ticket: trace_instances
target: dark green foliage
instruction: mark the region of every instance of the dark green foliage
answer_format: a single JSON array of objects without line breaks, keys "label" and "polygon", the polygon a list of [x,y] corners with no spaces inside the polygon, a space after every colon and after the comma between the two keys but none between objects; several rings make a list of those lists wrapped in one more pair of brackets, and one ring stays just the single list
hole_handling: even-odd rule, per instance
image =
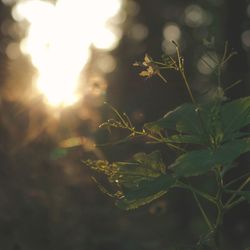
[{"label": "dark green foliage", "polygon": [[173,142],[180,143],[207,144],[212,143],[216,144],[224,142],[246,135],[238,130],[250,124],[250,97],[246,97],[230,102],[224,104],[219,102],[196,106],[193,104],[183,104],[174,110],[167,113],[164,117],[157,121],[145,124],[145,128],[155,132],[156,132],[168,129],[179,133],[166,139]]},{"label": "dark green foliage", "polygon": [[[126,129],[129,133],[127,140],[139,136],[147,137],[150,142],[161,143],[174,150],[176,157],[172,164],[166,168],[159,151],[155,151],[150,154],[140,153],[135,154],[132,160],[128,162],[119,162],[109,163],[105,161],[85,161],[86,165],[97,172],[104,173],[112,185],[114,192],[107,191],[99,182],[100,189],[114,198],[117,206],[127,210],[136,208],[149,203],[167,193],[170,188],[177,187],[191,191],[199,209],[209,229],[208,233],[199,241],[195,247],[175,248],[179,249],[194,249],[198,250],[213,249],[220,249],[219,234],[223,221],[223,217],[226,212],[245,200],[250,201],[250,191],[242,191],[250,181],[249,175],[243,177],[247,179],[235,190],[230,189],[231,184],[242,180],[242,176],[238,179],[230,181],[228,185],[224,185],[224,177],[231,169],[235,161],[243,154],[250,151],[250,143],[249,132],[245,129],[250,123],[250,97],[241,98],[237,100],[230,101],[224,96],[225,92],[221,85],[220,73],[223,66],[233,54],[228,54],[228,49],[226,43],[224,53],[217,65],[218,81],[218,95],[207,103],[198,104],[193,95],[184,71],[184,62],[176,43],[172,42],[176,47],[177,60],[170,57],[164,58],[163,62],[158,62],[146,55],[143,62],[134,64],[145,68],[140,75],[148,78],[156,75],[166,81],[159,71],[163,69],[171,69],[180,73],[190,97],[192,103],[186,103],[169,112],[160,119],[143,125],[143,130],[137,130],[126,114],[120,114],[115,108],[111,107],[117,118],[108,120],[101,127]],[[196,177],[207,174],[212,171],[212,176],[216,181],[216,192],[211,194],[204,192],[192,186],[189,177]],[[200,196],[215,207],[217,212],[216,218],[211,219],[204,209],[202,204],[199,200]],[[225,193],[230,194],[229,200],[225,201]]]},{"label": "dark green foliage", "polygon": [[222,118],[222,123],[223,125],[225,138],[230,139],[233,134],[238,133],[240,129],[250,124],[250,97],[244,97],[246,98],[241,98],[237,100],[230,102],[229,102],[222,106],[221,116]]},{"label": "dark green foliage", "polygon": [[217,148],[213,149],[207,149],[192,151],[184,154],[177,158],[175,162],[171,166],[174,172],[179,176],[196,176],[205,173],[219,165],[220,166],[224,166],[225,170],[228,170],[232,166],[232,162],[242,154],[250,150],[250,140],[235,140],[222,145]]},{"label": "dark green foliage", "polygon": [[164,130],[171,130],[179,133],[166,139],[167,140],[178,143],[193,143],[202,144],[207,143],[208,139],[206,135],[203,131],[202,125],[200,122],[199,112],[195,105],[191,104],[183,104],[174,110],[167,113],[164,117],[157,121],[145,124],[145,128],[149,130],[154,132],[158,132]]},{"label": "dark green foliage", "polygon": [[208,104],[198,107],[193,104],[184,104],[174,110],[167,113],[164,117],[157,121],[145,124],[145,128],[150,130],[156,132],[164,130],[169,130],[178,133],[165,139],[177,143],[182,143],[201,144],[205,145],[211,142],[209,140],[217,140],[222,136],[219,124],[220,120],[219,114],[220,112],[220,104],[218,105]]},{"label": "dark green foliage", "polygon": [[201,134],[202,130],[201,130],[197,112],[195,106],[192,104],[187,103],[180,106],[174,110],[167,113],[164,117],[157,121],[146,124],[144,126],[150,130],[158,131],[164,129],[170,129],[175,130],[181,133],[200,134]]},{"label": "dark green foliage", "polygon": [[202,144],[203,149],[185,152],[178,157],[169,167],[173,173],[168,173],[159,152],[155,151],[148,155],[144,153],[139,153],[135,154],[132,161],[128,162],[116,162],[111,164],[106,161],[85,161],[85,164],[89,166],[94,170],[102,173],[106,175],[110,183],[116,188],[116,192],[111,194],[99,183],[101,189],[116,199],[116,204],[123,209],[133,209],[146,204],[152,201],[166,193],[168,189],[174,186],[178,178],[182,177],[197,176],[206,173],[211,170],[215,170],[219,165],[224,173],[230,169],[237,158],[250,150],[250,140],[246,137],[248,133],[238,130],[250,124],[250,98],[247,97],[223,104],[220,102],[210,103],[197,107],[193,104],[184,104],[174,110],[167,113],[164,117],[157,121],[145,124],[145,129],[151,133],[160,133],[165,130],[171,130],[177,134],[163,137],[162,142],[169,143]]}]

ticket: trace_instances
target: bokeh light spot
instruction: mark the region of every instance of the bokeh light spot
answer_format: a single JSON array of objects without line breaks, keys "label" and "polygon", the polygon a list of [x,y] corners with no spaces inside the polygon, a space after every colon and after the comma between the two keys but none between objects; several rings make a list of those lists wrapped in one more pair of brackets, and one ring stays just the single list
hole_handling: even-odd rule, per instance
[{"label": "bokeh light spot", "polygon": [[202,8],[198,5],[189,5],[185,10],[185,21],[187,25],[193,28],[195,28],[199,27],[203,25],[208,25],[211,23],[212,19],[210,15]]},{"label": "bokeh light spot", "polygon": [[[20,23],[27,23],[26,36],[20,43],[20,48],[22,52],[30,57],[32,63],[37,70],[36,83],[37,89],[45,96],[46,102],[54,106],[67,106],[75,103],[84,95],[82,89],[79,93],[79,86],[83,83],[84,75],[83,69],[91,57],[91,48],[93,44],[97,49],[112,50],[117,46],[123,33],[115,23],[119,23],[119,12],[123,4],[123,0],[107,0],[103,1],[95,0],[57,0],[54,5],[52,2],[37,0],[31,0],[29,1],[20,1],[12,8],[12,15],[15,20]],[[8,50],[11,57],[15,56],[9,52],[14,51],[13,48]],[[113,67],[109,59],[109,71]],[[113,24],[112,18],[117,18]]]},{"label": "bokeh light spot", "polygon": [[137,41],[141,41],[145,39],[148,35],[149,33],[148,29],[144,24],[138,23],[134,25],[133,25],[130,30],[128,35],[129,35],[130,38]]},{"label": "bokeh light spot", "polygon": [[250,16],[250,3],[247,8],[247,14],[249,18]]},{"label": "bokeh light spot", "polygon": [[2,3],[6,5],[12,5],[17,1],[15,0],[2,0]]},{"label": "bokeh light spot", "polygon": [[175,46],[171,41],[167,40],[163,40],[162,45],[162,49],[164,53],[168,55],[172,55],[176,53],[176,48]]},{"label": "bokeh light spot", "polygon": [[243,32],[241,36],[241,39],[244,46],[248,48],[250,47],[250,30],[247,30]]},{"label": "bokeh light spot", "polygon": [[163,35],[165,39],[170,41],[174,40],[172,41],[177,41],[179,40],[181,36],[181,32],[179,27],[178,25],[174,23],[169,23],[171,24],[166,24],[163,30]]},{"label": "bokeh light spot", "polygon": [[6,49],[6,54],[8,57],[8,58],[13,60],[17,59],[20,55],[20,51],[19,44],[14,42],[10,43],[9,43]]},{"label": "bokeh light spot", "polygon": [[92,42],[95,47],[99,49],[106,50],[112,50],[117,47],[117,46],[122,34],[121,30],[117,28],[118,29],[111,29],[107,27],[103,27],[102,29],[98,30],[96,30],[96,34],[95,34],[93,39]]},{"label": "bokeh light spot", "polygon": [[139,4],[134,1],[128,1],[126,5],[128,14],[132,16],[136,16],[140,11],[140,7]]},{"label": "bokeh light spot", "polygon": [[1,40],[1,43],[3,40],[7,40],[9,42],[11,41],[16,42],[20,41],[20,40],[23,36],[22,30],[18,24],[14,21],[9,19],[7,19],[2,22],[0,27],[1,29],[0,31],[3,36]]},{"label": "bokeh light spot", "polygon": [[218,64],[218,56],[214,53],[209,53],[209,55],[206,54],[202,56],[201,57],[198,61],[197,66],[198,70],[201,74],[208,75],[212,73],[214,71]]},{"label": "bokeh light spot", "polygon": [[98,68],[104,73],[110,73],[114,71],[116,67],[117,64],[115,59],[112,55],[106,54],[98,58],[97,62],[96,63]]},{"label": "bokeh light spot", "polygon": [[165,54],[170,55],[174,54],[176,51],[175,45],[171,42],[174,41],[178,43],[181,38],[181,31],[178,25],[174,23],[166,23],[163,29],[163,35],[164,39],[162,43],[162,49]]}]

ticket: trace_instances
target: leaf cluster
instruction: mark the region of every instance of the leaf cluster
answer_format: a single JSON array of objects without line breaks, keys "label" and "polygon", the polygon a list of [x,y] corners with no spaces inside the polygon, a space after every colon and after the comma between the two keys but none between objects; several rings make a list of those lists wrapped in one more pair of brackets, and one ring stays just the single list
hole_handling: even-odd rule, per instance
[{"label": "leaf cluster", "polygon": [[[156,75],[167,82],[160,72],[165,69],[178,71],[181,75],[192,102],[183,104],[173,110],[166,113],[163,117],[156,121],[146,123],[141,130],[137,130],[127,115],[119,113],[115,108],[111,107],[117,117],[104,123],[100,127],[124,129],[130,133],[126,139],[141,136],[147,138],[149,142],[161,143],[177,152],[175,160],[167,166],[164,162],[159,151],[154,151],[149,154],[142,152],[138,153],[128,162],[117,162],[111,163],[99,160],[95,161],[89,160],[83,162],[94,171],[106,176],[114,191],[110,191],[95,179],[101,190],[116,200],[116,205],[126,210],[134,209],[149,203],[165,194],[172,188],[183,188],[192,192],[196,202],[209,228],[209,234],[215,238],[219,228],[223,222],[223,217],[226,212],[244,201],[250,202],[250,190],[246,188],[250,182],[250,172],[226,184],[224,182],[224,177],[235,165],[235,161],[243,154],[250,151],[250,137],[247,128],[250,124],[250,96],[231,101],[224,97],[225,91],[221,86],[221,70],[235,53],[228,53],[228,46],[226,42],[223,54],[218,62],[217,74],[218,78],[218,89],[221,93],[219,97],[207,103],[198,103],[194,97],[184,70],[184,59],[180,54],[178,46],[175,42],[177,59],[166,55],[161,62],[153,60],[150,56],[145,55],[144,62],[137,62],[133,65],[144,68],[140,75],[148,78]],[[189,182],[189,177],[195,177],[207,174],[213,172],[218,185],[216,194],[205,193],[191,186]],[[212,223],[197,197],[202,197],[214,205],[217,209],[217,216]],[[232,184],[241,184],[235,190],[231,189]],[[203,239],[197,249],[202,249]],[[238,81],[227,88],[234,86]],[[197,147],[188,147],[194,145]],[[229,199],[225,199],[229,195]]]}]

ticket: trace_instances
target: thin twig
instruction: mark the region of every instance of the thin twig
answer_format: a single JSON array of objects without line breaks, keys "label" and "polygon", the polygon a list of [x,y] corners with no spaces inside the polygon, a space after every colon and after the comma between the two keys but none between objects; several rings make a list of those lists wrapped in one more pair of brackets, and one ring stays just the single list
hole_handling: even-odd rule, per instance
[{"label": "thin twig", "polygon": [[224,188],[226,188],[237,182],[242,179],[249,176],[250,174],[250,172],[248,172],[244,174],[231,181],[226,184],[225,184]]},{"label": "thin twig", "polygon": [[226,88],[224,89],[224,93],[225,92],[237,85],[243,81],[241,80],[237,80],[237,81],[233,83]]},{"label": "thin twig", "polygon": [[229,199],[226,203],[225,206],[228,206],[234,199],[237,195],[237,192],[241,191],[248,183],[249,181],[250,183],[250,177],[248,177],[240,186],[236,191]]},{"label": "thin twig", "polygon": [[196,200],[196,202],[201,212],[204,219],[207,224],[209,229],[211,230],[209,231],[213,231],[214,229],[214,228],[207,215],[200,202],[195,192],[192,192],[195,200]]}]

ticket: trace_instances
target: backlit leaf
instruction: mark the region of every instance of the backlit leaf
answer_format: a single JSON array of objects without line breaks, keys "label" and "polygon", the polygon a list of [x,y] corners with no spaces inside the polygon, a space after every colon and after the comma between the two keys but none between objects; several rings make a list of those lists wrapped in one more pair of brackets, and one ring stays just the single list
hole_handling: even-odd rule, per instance
[{"label": "backlit leaf", "polygon": [[174,186],[176,182],[176,178],[170,174],[166,174],[166,168],[161,158],[161,155],[159,151],[155,151],[150,154],[140,153],[135,154],[132,162],[119,162],[109,163],[106,161],[85,161],[84,163],[93,170],[106,175],[109,181],[114,187],[117,190],[112,195],[103,185],[99,183],[99,187],[103,192],[108,194],[116,199],[116,204],[120,207],[127,210],[129,209],[133,209],[148,203],[166,193],[168,189]]},{"label": "backlit leaf", "polygon": [[145,128],[153,132],[158,132],[162,130],[171,130],[179,133],[167,139],[172,140],[172,142],[179,143],[207,144],[211,141],[211,142],[218,141],[222,141],[223,135],[220,124],[220,105],[215,105],[209,104],[203,105],[198,108],[192,104],[188,103],[180,106],[174,110],[169,112],[162,118],[155,122],[152,122],[145,124]]},{"label": "backlit leaf", "polygon": [[124,197],[121,197],[123,198],[117,200],[116,204],[121,208],[126,209],[124,210],[134,209],[151,202],[165,194],[166,194],[167,190],[175,185],[176,181],[176,179],[170,175],[163,175],[151,181],[144,181],[138,184],[138,187],[137,187],[133,189],[125,189],[123,192]]},{"label": "backlit leaf", "polygon": [[182,133],[190,133],[199,134],[201,131],[201,129],[196,110],[195,106],[192,104],[187,103],[178,107],[174,110],[167,113],[164,117],[159,120],[158,121],[145,124],[145,127],[148,129],[158,131],[162,129],[170,129],[175,130]]}]

